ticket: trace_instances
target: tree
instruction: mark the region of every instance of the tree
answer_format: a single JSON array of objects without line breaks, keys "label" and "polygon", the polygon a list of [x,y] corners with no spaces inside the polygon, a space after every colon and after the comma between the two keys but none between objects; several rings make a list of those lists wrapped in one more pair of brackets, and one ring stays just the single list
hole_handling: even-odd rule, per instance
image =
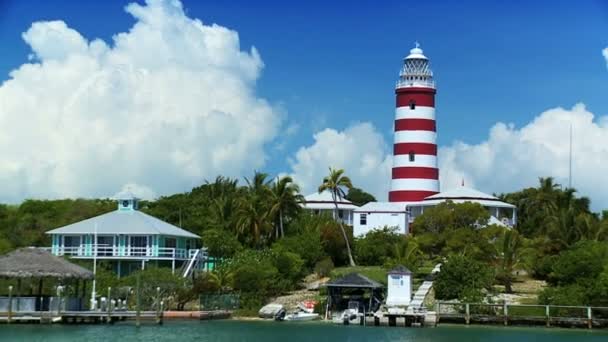
[{"label": "tree", "polygon": [[485,264],[465,255],[452,255],[442,264],[441,269],[434,282],[435,295],[437,299],[444,300],[458,299],[461,301],[480,302],[483,297],[482,290],[490,288],[492,284],[494,276],[491,269]]},{"label": "tree", "polygon": [[262,236],[266,237],[271,230],[271,214],[268,199],[272,195],[269,186],[269,181],[266,180],[268,174],[255,172],[254,177],[250,180],[246,178],[247,186],[246,194],[239,200],[236,213],[237,216],[236,225],[238,231],[243,237],[251,242],[253,246],[260,247],[261,240]]},{"label": "tree", "polygon": [[403,235],[398,233],[396,227],[382,227],[384,228],[371,230],[363,236],[355,239],[354,247],[357,263],[364,265],[382,265],[390,258],[395,257],[395,248],[399,242],[404,239]]},{"label": "tree", "polygon": [[220,229],[209,229],[204,231],[201,235],[202,240],[208,252],[212,257],[221,259],[230,258],[239,251],[242,247],[235,235],[232,232]]},{"label": "tree", "polygon": [[345,198],[350,201],[355,205],[360,206],[362,206],[370,202],[376,202],[376,198],[372,195],[366,192],[361,189],[354,187],[353,187],[348,190],[347,196],[346,194]]},{"label": "tree", "polygon": [[410,237],[409,238],[403,239],[393,246],[394,252],[394,257],[389,259],[386,264],[387,268],[392,268],[401,265],[405,266],[413,272],[416,272],[422,260],[423,255],[417,244],[416,238]]},{"label": "tree", "polygon": [[301,209],[300,204],[304,201],[304,197],[300,194],[300,190],[298,185],[294,183],[292,178],[288,176],[285,176],[281,178],[277,178],[277,181],[271,186],[272,204],[270,209],[271,213],[271,216],[275,217],[275,223],[278,219],[278,226],[275,230],[275,238],[284,237],[284,216],[287,215],[294,218]]},{"label": "tree", "polygon": [[496,241],[497,255],[497,268],[498,266],[497,278],[504,284],[506,293],[512,293],[512,284],[514,279],[513,272],[520,268],[528,268],[528,262],[530,254],[530,250],[526,246],[524,240],[517,231],[510,229],[504,229],[502,237]]},{"label": "tree", "polygon": [[345,193],[343,188],[351,189],[353,187],[350,178],[344,175],[344,169],[334,169],[330,167],[329,170],[330,172],[328,176],[324,177],[322,184],[318,187],[318,192],[328,191],[331,193],[335,208],[334,211],[334,217],[338,222],[341,229],[346,246],[349,260],[351,266],[355,266],[355,264],[350,246],[343,223],[338,217],[338,201],[345,197]]}]

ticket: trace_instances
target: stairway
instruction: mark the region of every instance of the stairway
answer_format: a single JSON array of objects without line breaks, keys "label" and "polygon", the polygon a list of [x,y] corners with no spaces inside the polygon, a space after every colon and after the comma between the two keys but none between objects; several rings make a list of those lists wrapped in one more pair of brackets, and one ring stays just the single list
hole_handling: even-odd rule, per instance
[{"label": "stairway", "polygon": [[199,268],[199,265],[206,260],[207,260],[208,255],[207,254],[207,249],[205,248],[201,248],[195,252],[191,258],[186,264],[187,265],[184,269],[182,273],[182,277],[185,278],[189,277],[195,269]]},{"label": "stairway", "polygon": [[[427,280],[429,281],[424,281],[415,293],[411,302],[407,309],[407,311],[411,313],[424,310],[423,303],[425,299],[432,287],[433,281]],[[434,275],[440,271],[441,264],[437,264],[432,271],[431,274]]]}]

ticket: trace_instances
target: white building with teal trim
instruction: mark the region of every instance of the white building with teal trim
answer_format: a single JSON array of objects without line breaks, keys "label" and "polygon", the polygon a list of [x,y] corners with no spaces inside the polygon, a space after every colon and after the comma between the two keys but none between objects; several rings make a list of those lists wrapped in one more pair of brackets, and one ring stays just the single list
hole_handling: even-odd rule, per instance
[{"label": "white building with teal trim", "polygon": [[75,259],[95,260],[109,262],[118,274],[127,274],[136,269],[145,269],[147,264],[163,267],[171,267],[173,271],[181,267],[184,274],[188,274],[196,267],[202,266],[206,258],[206,251],[201,245],[200,237],[179,227],[172,225],[138,210],[138,199],[131,192],[123,192],[114,197],[118,202],[117,210],[59,228],[48,231],[52,238],[51,253],[58,256],[68,256]]}]

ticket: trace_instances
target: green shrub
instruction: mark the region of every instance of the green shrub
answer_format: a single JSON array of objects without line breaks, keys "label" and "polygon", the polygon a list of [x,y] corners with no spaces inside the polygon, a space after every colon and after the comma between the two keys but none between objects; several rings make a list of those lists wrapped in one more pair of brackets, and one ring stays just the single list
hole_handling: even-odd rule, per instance
[{"label": "green shrub", "polygon": [[445,300],[457,299],[464,301],[480,301],[483,297],[483,289],[491,288],[494,277],[492,270],[487,265],[476,260],[468,256],[458,255],[452,255],[442,264],[441,269],[434,282],[435,298]]},{"label": "green shrub", "polygon": [[320,277],[328,277],[334,268],[334,264],[330,257],[328,257],[316,263],[314,270],[316,274]]},{"label": "green shrub", "polygon": [[375,229],[369,232],[362,237],[355,239],[354,250],[357,263],[363,265],[382,265],[390,258],[395,257],[395,248],[394,246],[404,239],[404,236],[398,232],[396,227],[384,227],[380,229]]}]

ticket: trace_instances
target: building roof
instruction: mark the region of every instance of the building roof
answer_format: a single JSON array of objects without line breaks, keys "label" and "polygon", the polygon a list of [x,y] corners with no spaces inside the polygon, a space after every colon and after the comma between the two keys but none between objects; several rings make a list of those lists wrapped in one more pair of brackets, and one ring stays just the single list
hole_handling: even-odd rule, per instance
[{"label": "building roof", "polygon": [[383,288],[384,286],[380,283],[358,273],[350,273],[342,277],[328,282],[326,284],[327,287],[338,287],[361,288]]},{"label": "building roof", "polygon": [[497,197],[490,195],[474,189],[462,186],[427,197],[422,201],[416,204],[423,205],[435,205],[447,200],[450,200],[456,203],[471,202],[479,203],[481,206],[516,208],[514,205],[500,201]]},{"label": "building roof", "polygon": [[[309,195],[305,196],[305,201],[302,206],[309,209],[334,209],[335,207],[334,201],[331,192],[327,191],[324,191],[320,193],[313,193]],[[348,200],[344,198],[340,198],[337,203],[339,209],[348,210],[353,210],[359,208]]]},{"label": "building roof", "polygon": [[402,265],[397,265],[397,266],[388,272],[388,274],[402,274],[400,275],[407,274],[412,274],[412,272],[406,267]]},{"label": "building roof", "polygon": [[73,234],[77,235],[86,234],[111,235],[121,234],[140,235],[162,235],[191,238],[200,238],[199,236],[144,213],[136,210],[117,210],[55,229],[48,231],[47,234]]},{"label": "building roof", "polygon": [[387,202],[370,202],[356,209],[355,212],[360,213],[372,212],[387,213],[405,213],[406,205],[403,203]]},{"label": "building roof", "polygon": [[15,278],[42,278],[46,277],[57,278],[66,278],[89,279],[93,278],[93,272],[78,265],[72,263],[63,258],[55,256],[43,249],[31,247],[27,247],[18,249],[0,257],[0,277]]}]

